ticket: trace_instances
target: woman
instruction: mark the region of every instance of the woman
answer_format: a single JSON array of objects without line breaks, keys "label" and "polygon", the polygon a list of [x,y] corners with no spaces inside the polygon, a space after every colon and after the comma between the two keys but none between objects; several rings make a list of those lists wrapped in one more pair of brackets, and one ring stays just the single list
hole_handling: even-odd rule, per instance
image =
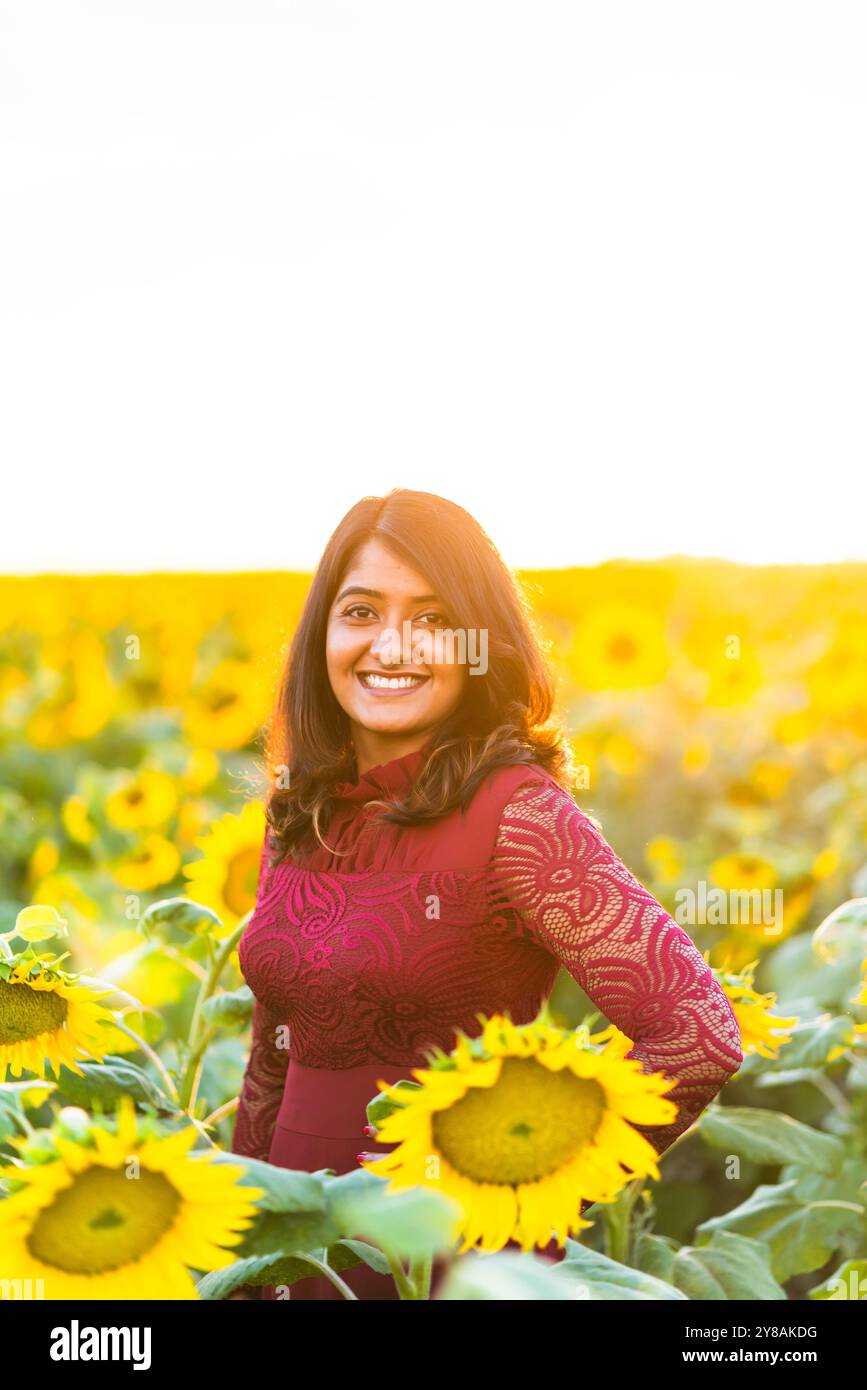
[{"label": "woman", "polygon": [[[381,1078],[393,1083],[425,1065],[428,1048],[453,1049],[456,1029],[478,1035],[478,1013],[507,1012],[517,1025],[533,1020],[563,964],[603,1014],[627,1035],[644,1069],[676,1078],[677,1121],[641,1130],[660,1154],[688,1127],[742,1062],[739,1031],[729,1003],[692,941],[627,869],[571,796],[567,744],[551,722],[552,688],[521,593],[493,545],[467,511],[435,495],[401,489],[354,505],[327,544],[292,642],[270,728],[268,759],[272,775],[256,907],[238,948],[243,972],[255,996],[251,1052],[239,1104],[232,1150],[292,1169],[357,1169],[359,1151],[388,1151],[365,1138],[366,1108]],[[396,1297],[391,1279],[361,1265],[342,1274],[359,1298]],[[290,1299],[341,1297],[324,1275],[292,1285]]]}]

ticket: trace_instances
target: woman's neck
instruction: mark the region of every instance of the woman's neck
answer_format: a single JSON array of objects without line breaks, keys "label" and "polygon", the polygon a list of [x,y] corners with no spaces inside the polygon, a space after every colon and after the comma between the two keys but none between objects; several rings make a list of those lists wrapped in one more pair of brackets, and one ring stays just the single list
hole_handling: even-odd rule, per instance
[{"label": "woman's neck", "polygon": [[426,745],[430,737],[430,731],[425,731],[403,735],[386,735],[364,729],[353,731],[353,738],[358,776],[362,777],[371,769],[420,750]]}]

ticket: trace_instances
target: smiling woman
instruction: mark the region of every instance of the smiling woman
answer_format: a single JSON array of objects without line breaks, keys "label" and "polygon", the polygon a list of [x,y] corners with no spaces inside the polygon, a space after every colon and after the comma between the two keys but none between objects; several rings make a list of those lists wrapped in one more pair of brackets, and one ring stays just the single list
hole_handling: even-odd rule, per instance
[{"label": "smiling woman", "polygon": [[415,637],[419,627],[444,626],[444,614],[433,605],[439,602],[436,594],[423,592],[424,578],[395,555],[377,538],[366,543],[346,573],[346,582],[330,611],[326,645],[327,667],[332,690],[349,720],[359,771],[419,747],[425,736],[459,706],[467,677],[466,667],[453,662],[408,664],[421,645],[417,640],[407,649],[400,639],[410,629]]},{"label": "smiling woman", "polygon": [[[738,1027],[730,1005],[690,938],[632,875],[570,796],[567,747],[552,714],[552,688],[520,591],[490,540],[467,512],[440,497],[402,490],[358,503],[338,527],[317,570],[280,685],[270,732],[269,760],[274,772],[254,912],[239,943],[239,962],[255,997],[252,1044],[233,1140],[233,1151],[293,1169],[352,1171],[360,1161],[367,1106],[382,1081],[393,1084],[480,1031],[480,1016],[507,1015],[516,1026],[534,1021],[562,964],[626,1038],[639,1069],[678,1081],[676,1120],[645,1133],[648,1111],[633,1107],[631,1128],[593,1107],[563,1125],[552,1120],[551,1071],[533,1060],[519,1087],[492,1087],[485,1121],[449,1150],[450,1189],[475,1204],[480,1172],[490,1199],[470,1225],[488,1249],[527,1244],[521,1214],[533,1211],[537,1244],[553,1258],[562,1232],[576,1232],[598,1162],[632,1161],[641,1171],[691,1123],[741,1062]],[[429,640],[449,624],[487,634],[491,663],[475,681],[453,649]],[[390,1277],[360,1265],[341,1274],[357,1298],[396,1298]],[[337,1298],[342,1292],[323,1275],[291,1285],[291,1299]],[[373,1139],[367,1154],[388,1154],[393,1146]]]},{"label": "smiling woman", "polygon": [[407,824],[434,819],[457,807],[498,766],[539,763],[565,784],[568,773],[568,747],[559,728],[551,725],[553,690],[534,629],[529,605],[495,547],[472,516],[457,504],[431,494],[398,488],[384,498],[364,498],[349,511],[330,538],[313,579],[277,692],[268,740],[269,821],[277,849],[283,854],[296,851],[309,835],[318,840],[329,818],[332,787],[378,764],[418,749],[433,737],[437,753],[408,806],[392,811]]}]

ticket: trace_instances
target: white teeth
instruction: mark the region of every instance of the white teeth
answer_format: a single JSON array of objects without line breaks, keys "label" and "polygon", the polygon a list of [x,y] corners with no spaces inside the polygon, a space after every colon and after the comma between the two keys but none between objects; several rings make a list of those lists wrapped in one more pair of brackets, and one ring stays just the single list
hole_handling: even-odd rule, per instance
[{"label": "white teeth", "polygon": [[364,673],[361,678],[364,685],[374,688],[401,689],[420,684],[424,678],[420,677],[396,677],[388,678],[370,673]]}]

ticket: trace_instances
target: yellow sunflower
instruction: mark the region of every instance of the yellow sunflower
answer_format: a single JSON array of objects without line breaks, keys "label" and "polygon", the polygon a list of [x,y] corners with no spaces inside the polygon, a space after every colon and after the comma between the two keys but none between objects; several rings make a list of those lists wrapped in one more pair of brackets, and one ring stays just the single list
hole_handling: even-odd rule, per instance
[{"label": "yellow sunflower", "polygon": [[90,817],[88,805],[84,797],[77,795],[72,795],[64,801],[61,811],[62,822],[68,836],[77,843],[84,845],[90,844],[95,840],[97,831]]},{"label": "yellow sunflower", "polygon": [[568,663],[571,671],[580,684],[591,690],[620,689],[654,684],[664,679],[669,665],[669,654],[663,621],[652,609],[624,602],[613,602],[592,608],[577,626]]},{"label": "yellow sunflower", "polygon": [[758,962],[756,958],[735,974],[724,968],[713,971],[730,1002],[741,1032],[742,1048],[744,1055],[754,1052],[765,1058],[775,1058],[781,1046],[792,1040],[787,1031],[798,1023],[799,1017],[783,1017],[772,1014],[770,1010],[775,1007],[777,996],[772,992],[758,994],[753,985],[754,972]]},{"label": "yellow sunflower", "polygon": [[760,890],[772,888],[776,885],[777,877],[773,864],[757,855],[746,853],[737,853],[719,857],[710,866],[710,876],[715,884],[726,890],[746,891],[756,889]]},{"label": "yellow sunflower", "polygon": [[653,871],[656,878],[662,882],[670,882],[676,880],[683,872],[684,867],[682,854],[676,840],[662,834],[652,838],[645,847],[645,859]]},{"label": "yellow sunflower", "polygon": [[60,962],[66,957],[39,953],[30,947],[9,959],[0,959],[0,1082],[5,1081],[7,1069],[12,1076],[20,1077],[24,1069],[44,1076],[45,1060],[57,1071],[62,1064],[81,1075],[76,1059],[100,1059],[110,1051],[109,1034],[102,1021],[112,1023],[113,1014],[97,1001],[112,991],[80,983],[79,977],[61,969]]},{"label": "yellow sunflower", "polygon": [[204,858],[184,866],[184,873],[190,881],[189,895],[193,900],[211,908],[229,930],[233,930],[240,920],[255,906],[259,865],[266,824],[265,813],[260,803],[252,801],[246,804],[239,815],[228,813],[213,824],[207,834],[196,840],[196,844],[203,852]]},{"label": "yellow sunflower", "polygon": [[31,714],[26,730],[28,741],[41,748],[58,747],[70,741],[91,738],[103,728],[113,713],[117,697],[117,689],[111,675],[105,644],[99,634],[91,631],[84,631],[43,644],[42,667],[54,672],[59,682],[57,690]]},{"label": "yellow sunflower", "polygon": [[110,824],[124,830],[157,829],[168,821],[176,809],[178,796],[175,780],[167,773],[152,769],[146,769],[133,776],[125,776],[120,787],[106,800],[106,815]]},{"label": "yellow sunflower", "polygon": [[715,653],[708,659],[704,670],[707,684],[705,697],[708,704],[715,707],[727,707],[749,701],[761,686],[763,677],[761,664],[751,647],[745,647],[738,656],[728,656],[724,651]]},{"label": "yellow sunflower", "polygon": [[211,786],[219,775],[221,768],[220,760],[211,749],[201,748],[192,750],[186,767],[182,773],[180,778],[183,789],[188,792],[195,794],[200,792]]},{"label": "yellow sunflower", "polygon": [[710,744],[705,739],[693,739],[684,746],[681,757],[681,767],[684,775],[691,777],[700,776],[710,764],[712,753]]},{"label": "yellow sunflower", "polygon": [[221,663],[207,681],[190,694],[185,707],[185,735],[193,746],[214,749],[235,749],[245,747],[254,737],[266,718],[270,702],[271,684],[255,664],[228,660]]},{"label": "yellow sunflower", "polygon": [[180,853],[174,844],[158,833],[152,832],[145,835],[137,848],[112,866],[112,875],[118,883],[134,892],[144,892],[170,882],[177,876],[181,862]]},{"label": "yellow sunflower", "polygon": [[558,1242],[592,1224],[581,1218],[581,1202],[608,1201],[636,1174],[659,1176],[654,1147],[632,1126],[671,1123],[678,1107],[663,1095],[677,1083],[661,1074],[645,1075],[638,1060],[625,1058],[626,1039],[604,1045],[612,1030],[592,1037],[585,1026],[570,1032],[538,1023],[516,1027],[507,1016],[479,1017],[484,1032],[472,1041],[461,1032],[452,1055],[435,1054],[428,1069],[412,1070],[419,1087],[399,1089],[377,1080],[378,1087],[398,1107],[385,1114],[375,1136],[379,1142],[396,1144],[394,1151],[362,1161],[367,1170],[389,1179],[393,1188],[430,1185],[456,1201],[463,1213],[459,1226],[462,1253],[474,1247],[492,1253],[515,1239],[525,1252],[556,1237]]},{"label": "yellow sunflower", "polygon": [[83,1142],[52,1134],[57,1157],[26,1167],[0,1167],[0,1177],[11,1179],[16,1188],[0,1204],[0,1238],[6,1278],[40,1281],[46,1299],[152,1299],[195,1300],[198,1294],[190,1269],[204,1272],[224,1268],[237,1258],[229,1247],[237,1245],[257,1215],[256,1202],[263,1190],[237,1185],[244,1166],[216,1163],[217,1150],[188,1154],[198,1135],[194,1126],[168,1137],[138,1136],[134,1106],[128,1097],[122,1097],[116,1134],[94,1127]]},{"label": "yellow sunflower", "polygon": [[58,846],[53,840],[43,837],[36,845],[31,854],[28,864],[27,873],[29,880],[36,881],[54,872],[58,866],[60,857]]}]

